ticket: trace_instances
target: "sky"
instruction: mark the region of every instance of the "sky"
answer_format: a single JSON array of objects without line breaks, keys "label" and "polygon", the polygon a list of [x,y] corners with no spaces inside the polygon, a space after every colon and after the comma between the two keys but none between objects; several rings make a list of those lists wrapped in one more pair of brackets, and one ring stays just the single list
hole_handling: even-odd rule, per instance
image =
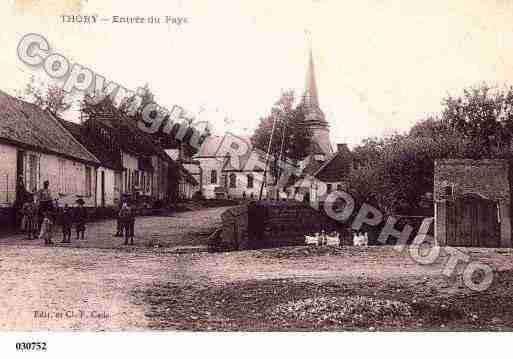
[{"label": "sky", "polygon": [[[283,90],[293,89],[300,95],[304,87],[309,46],[304,30],[311,34],[320,104],[329,123],[332,143],[347,143],[352,147],[365,138],[406,131],[417,121],[440,112],[442,99],[448,95],[460,95],[464,88],[485,83],[495,86],[513,85],[513,2],[506,0],[399,1],[387,0],[334,1],[326,0],[262,0],[258,1],[204,0],[129,1],[121,0],[48,0],[44,2],[33,0],[3,0],[0,6],[1,40],[0,65],[0,90],[13,94],[24,87],[32,75],[40,81],[52,83],[42,70],[28,67],[16,57],[16,48],[21,38],[27,33],[38,33],[48,39],[53,51],[66,56],[69,60],[86,66],[127,88],[135,89],[147,83],[156,95],[156,102],[168,108],[178,105],[209,120],[218,134],[228,131],[236,134],[251,135],[261,117],[266,115]],[[187,17],[187,23],[179,26],[167,24],[116,24],[109,22],[93,24],[62,23],[61,14],[71,15],[130,16]],[[64,115],[76,121],[76,110]]]}]

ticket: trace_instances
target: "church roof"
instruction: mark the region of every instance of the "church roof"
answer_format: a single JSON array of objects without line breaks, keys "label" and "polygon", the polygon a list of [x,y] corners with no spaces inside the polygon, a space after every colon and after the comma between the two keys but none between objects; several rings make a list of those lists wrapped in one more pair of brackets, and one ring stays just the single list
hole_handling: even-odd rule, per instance
[{"label": "church roof", "polygon": [[309,60],[306,77],[305,90],[303,97],[303,105],[311,107],[319,107],[318,94],[316,81],[315,77],[315,73],[313,55],[311,49],[309,55]]},{"label": "church roof", "polygon": [[315,126],[328,127],[328,123],[326,122],[324,114],[320,108],[319,101],[317,85],[315,74],[315,69],[313,55],[311,48],[310,50],[309,57],[309,61],[307,69],[306,82],[301,104],[305,113],[305,123],[309,126]]},{"label": "church roof", "polygon": [[208,136],[201,145],[201,146],[198,152],[194,157],[215,157],[219,156],[218,152],[222,144],[225,137],[226,136]]}]

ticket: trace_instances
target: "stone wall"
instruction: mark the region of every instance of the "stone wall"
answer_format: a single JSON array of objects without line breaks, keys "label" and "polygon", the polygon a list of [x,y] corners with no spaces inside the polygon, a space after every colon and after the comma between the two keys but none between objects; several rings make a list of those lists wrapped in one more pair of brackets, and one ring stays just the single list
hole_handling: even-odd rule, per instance
[{"label": "stone wall", "polygon": [[16,147],[4,144],[0,144],[0,161],[1,165],[0,172],[0,206],[9,206],[13,205],[16,199],[16,179],[17,157],[17,152]]},{"label": "stone wall", "polygon": [[234,249],[252,249],[304,244],[304,235],[323,231],[330,232],[335,230],[342,231],[343,225],[333,220],[326,215],[302,203],[291,201],[267,201],[257,201],[228,210],[222,215],[223,225],[223,241],[226,247]]}]

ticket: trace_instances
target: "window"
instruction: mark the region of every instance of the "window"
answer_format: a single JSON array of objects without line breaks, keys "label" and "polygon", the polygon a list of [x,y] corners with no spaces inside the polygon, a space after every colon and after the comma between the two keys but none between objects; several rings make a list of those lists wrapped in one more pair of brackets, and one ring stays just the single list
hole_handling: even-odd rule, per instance
[{"label": "window", "polygon": [[139,171],[135,170],[137,171],[134,171],[134,187],[138,188],[139,186]]},{"label": "window", "polygon": [[216,170],[212,170],[211,173],[211,181],[210,179],[211,184],[217,184],[217,172]]},{"label": "window", "polygon": [[229,178],[229,182],[230,188],[236,188],[236,176],[233,172],[232,174],[230,174]]},{"label": "window", "polygon": [[343,191],[342,185],[341,184],[337,184],[337,191]]},{"label": "window", "polygon": [[332,185],[333,184],[329,183],[327,185],[327,192],[328,194],[332,192]]},{"label": "window", "polygon": [[92,174],[91,167],[86,167],[85,170],[85,196],[90,197],[92,194]]},{"label": "window", "polygon": [[253,186],[254,178],[252,174],[248,174],[247,177],[247,188],[253,188]]},{"label": "window", "polygon": [[59,181],[58,185],[59,193],[65,194],[67,189],[66,187],[65,170],[66,161],[64,159],[60,159],[58,160],[59,164]]}]

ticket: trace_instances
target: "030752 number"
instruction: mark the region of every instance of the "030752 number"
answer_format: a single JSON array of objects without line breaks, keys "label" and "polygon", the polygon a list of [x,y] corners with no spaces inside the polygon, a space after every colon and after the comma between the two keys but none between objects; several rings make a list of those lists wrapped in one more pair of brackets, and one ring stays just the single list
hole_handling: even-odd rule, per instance
[{"label": "030752 number", "polygon": [[47,343],[45,342],[17,342],[16,345],[16,350],[21,351],[46,351],[47,349]]}]

